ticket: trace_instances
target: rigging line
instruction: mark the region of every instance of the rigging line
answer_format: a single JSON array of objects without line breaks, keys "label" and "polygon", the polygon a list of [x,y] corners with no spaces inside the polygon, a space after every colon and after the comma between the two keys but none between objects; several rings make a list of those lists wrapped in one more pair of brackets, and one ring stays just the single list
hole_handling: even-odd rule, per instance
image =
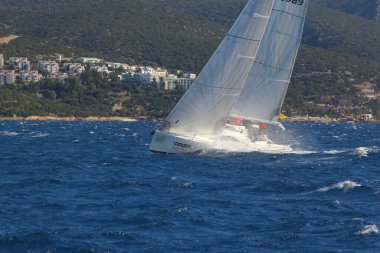
[{"label": "rigging line", "polygon": [[247,38],[234,35],[227,33],[226,32],[226,36],[228,36],[239,39],[251,41],[256,42],[260,42],[260,40]]},{"label": "rigging line", "polygon": [[292,70],[285,69],[281,68],[271,65],[260,62],[256,60],[254,62],[261,65],[272,68],[282,71],[291,72]]},{"label": "rigging line", "polygon": [[286,11],[282,10],[271,9],[274,10],[272,11],[284,13],[294,17],[296,17],[303,20],[306,19],[304,17],[296,15]]},{"label": "rigging line", "polygon": [[217,89],[232,90],[241,90],[238,88],[230,88],[217,86],[213,86],[205,84],[198,82],[193,82],[196,84],[200,84],[198,85],[208,87],[210,88]]},{"label": "rigging line", "polygon": [[[260,41],[257,49],[256,50],[254,57],[254,59],[256,58],[260,49],[262,45],[262,43],[265,33],[265,31],[268,27],[270,20],[271,19],[269,18],[265,25],[264,31],[261,35]],[[255,60],[253,60],[250,67],[248,72],[245,76],[243,84],[241,87],[240,92],[240,96],[246,85],[248,84],[246,84],[249,74],[254,66],[254,64]],[[269,15],[270,18],[271,16],[273,12],[275,1],[273,0],[271,3],[271,11]],[[238,104],[238,100],[236,100],[234,104],[231,108],[230,113],[234,110],[234,107]],[[244,100],[243,105],[244,105],[248,102]]]}]

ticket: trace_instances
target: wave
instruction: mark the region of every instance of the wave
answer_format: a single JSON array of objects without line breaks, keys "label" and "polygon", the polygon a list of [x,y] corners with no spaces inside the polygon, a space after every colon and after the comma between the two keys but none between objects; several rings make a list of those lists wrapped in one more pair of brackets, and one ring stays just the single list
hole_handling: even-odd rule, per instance
[{"label": "wave", "polygon": [[368,225],[364,227],[361,230],[355,234],[360,235],[370,235],[377,234],[379,233],[379,229],[378,229],[377,225]]},{"label": "wave", "polygon": [[2,131],[1,133],[0,131],[0,135],[7,136],[14,136],[21,135],[21,133],[10,131]]},{"label": "wave", "polygon": [[34,134],[30,137],[35,138],[40,138],[49,136],[51,134],[46,133],[38,132],[33,133],[33,132],[30,134]]},{"label": "wave", "polygon": [[346,150],[327,150],[329,151],[324,151],[321,153],[326,154],[341,154],[347,152]]},{"label": "wave", "polygon": [[358,183],[350,181],[343,181],[345,182],[340,182],[336,184],[329,186],[325,186],[317,190],[317,192],[326,192],[335,189],[343,189],[345,191],[359,187],[363,186],[362,185]]},{"label": "wave", "polygon": [[290,154],[301,155],[305,155],[318,154],[318,152],[317,151],[305,150],[294,150],[290,152]]},{"label": "wave", "polygon": [[371,153],[378,153],[380,151],[379,147],[375,146],[371,147],[359,147],[355,149],[354,149],[352,153],[355,155],[359,156],[360,157],[366,157]]},{"label": "wave", "polygon": [[372,146],[374,147],[360,147],[352,149],[348,149],[324,150],[320,151],[306,150],[297,150],[297,149],[290,152],[290,154],[302,155],[321,154],[332,155],[343,154],[345,153],[355,155],[361,157],[367,157],[369,154],[378,153],[380,152],[380,148],[376,146]]},{"label": "wave", "polygon": [[[323,192],[327,192],[331,190],[339,189],[340,190],[344,190],[344,192],[349,191],[347,190],[353,189],[358,187],[362,187],[362,185],[356,182],[350,181],[343,181],[345,182],[341,182],[328,186],[324,186],[314,191],[303,193],[300,195],[304,195],[311,194],[317,192],[321,193]],[[338,202],[337,204],[339,204]]]}]

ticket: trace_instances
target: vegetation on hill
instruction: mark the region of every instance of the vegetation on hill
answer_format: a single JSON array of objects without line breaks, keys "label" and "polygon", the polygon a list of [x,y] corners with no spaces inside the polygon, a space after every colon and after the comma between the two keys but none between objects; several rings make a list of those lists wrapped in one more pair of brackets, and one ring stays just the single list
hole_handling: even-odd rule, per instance
[{"label": "vegetation on hill", "polygon": [[338,0],[340,1],[334,0],[318,0],[318,3],[321,5],[332,8],[354,15],[369,19],[378,19],[380,22],[380,1],[376,0]]},{"label": "vegetation on hill", "polygon": [[168,91],[163,91],[150,86],[144,87],[139,87],[135,85],[123,85],[112,75],[110,79],[102,77],[99,73],[87,69],[80,77],[68,79],[64,82],[57,82],[49,79],[45,79],[37,83],[29,84],[19,84],[12,86],[0,86],[0,116],[12,117],[15,115],[24,117],[33,116],[58,116],[62,117],[73,116],[77,117],[96,116],[142,116],[163,117],[168,114],[170,110],[180,98],[183,94],[184,90],[180,88]]}]

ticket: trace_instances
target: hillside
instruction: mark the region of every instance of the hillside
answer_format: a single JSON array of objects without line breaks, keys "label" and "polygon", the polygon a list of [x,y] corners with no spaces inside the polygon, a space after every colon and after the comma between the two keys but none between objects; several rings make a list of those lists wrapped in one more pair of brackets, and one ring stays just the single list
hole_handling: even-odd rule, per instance
[{"label": "hillside", "polygon": [[380,21],[380,1],[378,0],[338,0],[340,1],[334,0],[318,0],[318,4],[331,8],[333,8],[347,13],[365,18]]},{"label": "hillside", "polygon": [[26,55],[32,57],[39,54],[49,54],[55,52],[62,52],[66,54],[89,54],[113,60],[143,63],[154,65],[163,65],[168,67],[199,70],[214,49],[223,34],[223,28],[212,23],[202,22],[192,15],[179,12],[172,8],[160,5],[159,1],[151,0],[133,0],[125,1],[119,0],[105,1],[101,0],[57,1],[53,0],[21,1],[0,1],[0,35],[17,34],[23,37],[9,45],[0,48],[7,55]]},{"label": "hillside", "polygon": [[[200,71],[215,48],[246,2],[245,0],[130,0],[126,1],[120,0],[68,0],[64,1],[54,0],[0,0],[0,37],[13,34],[21,36],[7,44],[0,45],[0,52],[8,56],[26,56],[32,59],[39,55],[50,55],[54,53],[63,53],[69,56],[94,56],[111,60],[151,65],[183,70]],[[287,110],[296,109],[303,113],[304,104],[311,97],[321,95],[334,95],[351,94],[355,91],[353,86],[366,80],[380,84],[380,23],[375,21],[377,13],[378,2],[374,0],[316,0],[311,4],[308,14],[303,41],[297,62],[286,106]]]}]

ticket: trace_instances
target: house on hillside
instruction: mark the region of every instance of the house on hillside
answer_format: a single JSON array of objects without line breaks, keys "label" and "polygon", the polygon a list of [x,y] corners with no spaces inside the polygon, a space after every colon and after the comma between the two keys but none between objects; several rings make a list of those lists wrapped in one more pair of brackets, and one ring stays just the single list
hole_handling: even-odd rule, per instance
[{"label": "house on hillside", "polygon": [[27,58],[17,57],[10,57],[9,60],[9,67],[14,70],[25,71],[30,71],[31,67],[31,63],[29,62]]},{"label": "house on hillside", "polygon": [[4,58],[3,54],[0,54],[0,69],[2,69],[4,65]]},{"label": "house on hillside", "polygon": [[41,74],[40,75],[38,71],[21,71],[20,74],[20,78],[22,82],[27,83],[37,82],[41,80],[43,78]]},{"label": "house on hillside", "polygon": [[9,71],[0,71],[0,85],[10,85],[15,84],[16,80],[15,70],[11,70]]},{"label": "house on hillside", "polygon": [[130,73],[126,73],[122,74],[121,79],[122,82],[124,83],[131,84],[135,84],[146,85],[150,84],[152,79],[150,74],[149,73],[133,72],[128,72]]},{"label": "house on hillside", "polygon": [[79,75],[85,71],[85,67],[83,66],[79,63],[65,63],[63,66],[66,71],[68,72],[69,76],[74,76]]},{"label": "house on hillside", "polygon": [[87,63],[92,64],[99,64],[104,62],[104,60],[103,59],[95,58],[83,57],[81,57],[76,60],[76,61],[80,63],[87,64]]},{"label": "house on hillside", "polygon": [[59,71],[59,64],[55,61],[38,61],[38,69],[41,71],[45,71],[49,73],[58,73]]},{"label": "house on hillside", "polygon": [[47,77],[53,80],[55,80],[59,82],[63,82],[64,80],[68,78],[68,77],[67,73],[58,72],[56,73],[52,73]]},{"label": "house on hillside", "polygon": [[178,84],[178,77],[176,75],[170,74],[166,77],[161,79],[161,81],[159,85],[159,88],[166,90],[171,90],[176,88]]},{"label": "house on hillside", "polygon": [[375,92],[376,90],[376,83],[366,82],[361,83],[363,84],[355,85],[355,87],[358,91],[360,96],[362,96],[369,100],[373,100],[377,99],[377,96]]}]

